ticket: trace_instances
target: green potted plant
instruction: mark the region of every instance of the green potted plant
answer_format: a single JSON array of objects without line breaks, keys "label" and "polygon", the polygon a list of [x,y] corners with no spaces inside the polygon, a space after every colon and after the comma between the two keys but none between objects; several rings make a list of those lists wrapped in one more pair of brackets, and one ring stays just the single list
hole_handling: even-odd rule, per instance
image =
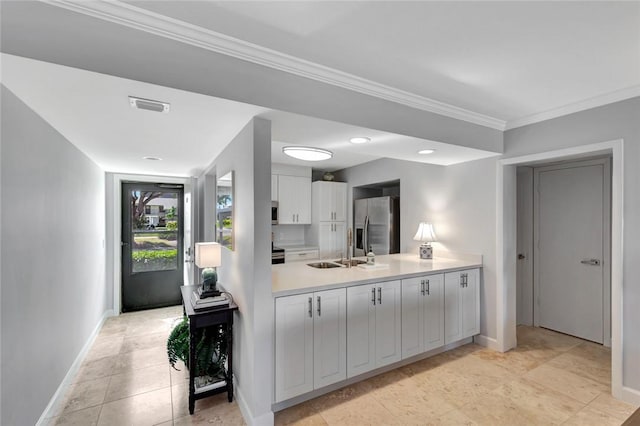
[{"label": "green potted plant", "polygon": [[[226,378],[227,338],[225,329],[223,325],[217,325],[198,330],[196,337],[196,362],[194,367],[194,373],[196,380],[197,387],[202,387]],[[173,329],[168,338],[167,343],[167,353],[170,364],[174,369],[178,370],[175,365],[178,360],[182,360],[189,370],[193,367],[189,365],[189,325],[188,318],[185,316]]]}]

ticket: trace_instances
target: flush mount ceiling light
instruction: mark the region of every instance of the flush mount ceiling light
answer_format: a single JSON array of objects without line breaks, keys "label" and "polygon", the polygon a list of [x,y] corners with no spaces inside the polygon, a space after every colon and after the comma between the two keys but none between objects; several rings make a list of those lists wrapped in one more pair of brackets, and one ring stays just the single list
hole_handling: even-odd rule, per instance
[{"label": "flush mount ceiling light", "polygon": [[349,140],[349,141],[354,144],[361,144],[366,143],[371,141],[371,139],[367,137],[354,137]]},{"label": "flush mount ceiling light", "polygon": [[170,110],[170,104],[165,102],[158,101],[129,96],[129,101],[130,105],[134,108],[158,112],[168,113]]},{"label": "flush mount ceiling light", "polygon": [[331,151],[326,150],[318,148],[307,147],[299,146],[287,146],[283,148],[283,152],[287,155],[294,158],[306,161],[319,161],[326,160],[332,158],[333,154]]},{"label": "flush mount ceiling light", "polygon": [[143,157],[144,160],[155,161],[161,161],[162,159],[158,157],[148,156]]},{"label": "flush mount ceiling light", "polygon": [[433,149],[425,149],[417,152],[420,154],[425,155],[434,153],[436,151]]}]

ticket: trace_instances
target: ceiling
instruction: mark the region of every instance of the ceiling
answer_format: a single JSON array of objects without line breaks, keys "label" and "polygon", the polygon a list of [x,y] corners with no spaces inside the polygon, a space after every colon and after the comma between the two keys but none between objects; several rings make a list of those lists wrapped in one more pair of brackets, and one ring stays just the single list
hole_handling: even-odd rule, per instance
[{"label": "ceiling", "polygon": [[413,94],[504,121],[509,128],[543,115],[566,112],[572,105],[595,106],[601,96],[603,101],[640,95],[640,1],[589,1],[553,2],[530,1],[502,2],[384,1],[304,2],[130,1],[132,5],[231,37]]},{"label": "ceiling", "polygon": [[[315,2],[228,2],[194,1],[76,2],[67,0],[48,4],[193,45],[204,37],[214,51],[407,105],[497,129],[505,129],[640,95],[640,2]],[[272,120],[272,158],[274,162],[311,165],[282,155],[282,146],[302,144],[330,149],[335,154],[331,160],[310,164],[320,170],[333,171],[383,157],[446,165],[498,155],[496,153],[334,122],[49,63],[2,54],[2,83],[107,171],[172,175],[194,175],[207,166],[254,115]],[[130,95],[172,103],[169,115],[132,109],[127,102]],[[368,136],[373,142],[363,145],[349,144],[349,137]],[[427,148],[436,149],[436,153],[422,157],[416,151]],[[163,161],[142,161],[143,156],[161,157]],[[193,37],[180,39],[181,31]]]}]

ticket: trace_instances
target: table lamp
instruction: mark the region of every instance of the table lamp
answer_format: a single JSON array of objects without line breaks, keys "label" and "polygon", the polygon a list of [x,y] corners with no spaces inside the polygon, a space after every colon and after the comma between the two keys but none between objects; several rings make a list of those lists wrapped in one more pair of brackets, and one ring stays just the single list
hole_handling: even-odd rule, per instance
[{"label": "table lamp", "polygon": [[419,249],[420,259],[433,259],[433,250],[430,243],[437,241],[434,231],[432,223],[421,222],[415,235],[413,239],[417,241],[423,241]]},{"label": "table lamp", "polygon": [[220,292],[216,289],[217,277],[217,273],[215,268],[221,265],[221,245],[215,242],[201,242],[195,244],[195,263],[199,268],[203,268],[202,273],[202,287],[197,290],[201,299],[214,296],[219,296]]}]

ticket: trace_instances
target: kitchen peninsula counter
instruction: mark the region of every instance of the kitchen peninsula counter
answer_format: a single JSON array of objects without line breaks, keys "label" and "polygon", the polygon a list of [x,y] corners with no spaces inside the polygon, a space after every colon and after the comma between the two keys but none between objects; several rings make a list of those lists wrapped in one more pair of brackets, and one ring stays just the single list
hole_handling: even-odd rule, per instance
[{"label": "kitchen peninsula counter", "polygon": [[482,255],[456,255],[450,254],[446,257],[436,257],[430,260],[420,259],[416,253],[404,253],[402,254],[382,255],[376,256],[376,265],[387,265],[374,269],[365,269],[357,266],[323,269],[317,269],[306,264],[312,262],[296,262],[272,265],[272,295],[277,297],[305,293],[342,287],[423,276],[429,274],[449,272],[459,270],[482,267]]}]

